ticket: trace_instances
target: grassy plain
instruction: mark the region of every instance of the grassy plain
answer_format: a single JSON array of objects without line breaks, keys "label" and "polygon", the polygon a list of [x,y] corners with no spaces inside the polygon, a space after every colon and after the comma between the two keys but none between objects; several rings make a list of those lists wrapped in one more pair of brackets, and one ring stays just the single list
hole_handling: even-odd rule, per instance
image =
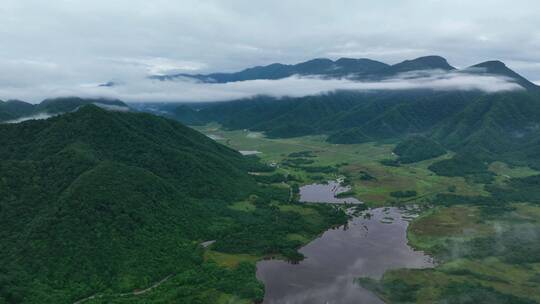
[{"label": "grassy plain", "polygon": [[[458,303],[540,303],[540,263],[520,263],[508,261],[507,253],[484,252],[482,241],[488,240],[497,242],[500,235],[524,227],[535,229],[540,227],[540,206],[524,203],[512,205],[513,211],[489,217],[482,213],[481,207],[470,205],[457,205],[449,207],[437,206],[428,209],[412,222],[408,230],[409,244],[416,249],[428,252],[437,258],[438,266],[432,269],[417,270],[403,269],[387,272],[380,282],[368,281],[362,283],[375,290],[385,301],[393,303],[433,303],[437,302]],[[468,196],[488,196],[485,185],[460,177],[446,177],[436,175],[427,168],[433,163],[454,156],[451,152],[436,158],[415,163],[396,166],[381,165],[381,160],[397,158],[392,152],[396,143],[338,145],[327,143],[324,136],[312,136],[284,139],[269,139],[258,133],[243,130],[235,131],[222,130],[217,124],[199,128],[205,134],[216,134],[223,138],[221,142],[237,150],[255,150],[261,152],[258,156],[265,162],[278,165],[278,172],[295,175],[301,185],[345,175],[351,185],[354,196],[372,206],[412,203],[433,203],[432,199],[436,194],[447,193]],[[503,184],[509,179],[534,175],[539,173],[527,167],[513,167],[501,162],[495,162],[489,165],[489,170],[495,174],[494,184]],[[314,172],[310,173],[300,167],[288,166],[287,161],[294,158],[289,154],[308,151],[310,156],[305,158],[314,161],[306,166],[320,167],[329,166],[335,168],[335,172],[328,173]],[[278,206],[283,211],[294,211],[304,216],[310,216],[310,210],[291,205]],[[416,197],[396,198],[389,194],[398,191],[416,191]],[[288,238],[305,242],[310,239],[304,235],[292,234]],[[239,203],[235,208],[250,208]]]},{"label": "grassy plain", "polygon": [[[338,175],[344,175],[348,177],[352,185],[354,196],[371,206],[378,206],[405,203],[422,203],[440,193],[454,193],[471,196],[487,194],[483,184],[471,182],[462,177],[453,177],[439,176],[428,169],[430,165],[443,159],[447,159],[453,156],[451,152],[436,158],[410,164],[402,164],[398,167],[382,165],[381,160],[398,158],[392,151],[396,143],[391,142],[380,144],[372,143],[344,145],[326,143],[324,135],[273,139],[267,138],[261,133],[252,132],[247,130],[236,130],[232,131],[224,130],[217,124],[210,124],[197,129],[206,134],[219,136],[220,142],[238,150],[259,151],[258,156],[265,162],[271,164],[277,164],[279,173],[292,174],[300,180],[300,184],[306,184],[321,180],[334,178]],[[307,172],[302,168],[297,168],[286,165],[286,161],[291,159],[290,153],[309,151],[313,157],[307,159],[314,161],[305,167],[322,167],[326,166],[337,168],[336,172],[327,173],[317,172]],[[489,169],[496,174],[496,182],[502,182],[511,177],[528,176],[537,172],[527,167],[512,167],[500,162],[494,162]],[[417,196],[398,199],[391,196],[392,191],[417,191]],[[366,181],[366,174],[373,178]]]},{"label": "grassy plain", "polygon": [[[506,246],[503,239],[504,233],[516,228],[523,229],[523,233],[532,228],[537,230],[540,226],[540,206],[525,204],[513,204],[515,210],[497,218],[485,219],[479,209],[473,206],[456,206],[432,209],[412,222],[408,232],[409,244],[416,249],[428,251],[438,257],[438,266],[432,269],[415,270],[403,269],[390,271],[385,274],[381,281],[375,283],[368,280],[363,283],[374,290],[384,299],[389,302],[399,302],[406,299],[417,303],[540,303],[540,262],[521,262],[508,259],[508,254],[500,254],[495,250],[491,253],[485,253],[475,240],[495,240],[495,246]],[[534,235],[529,244],[537,242],[539,235]],[[403,288],[409,289],[408,295],[403,292]]]}]

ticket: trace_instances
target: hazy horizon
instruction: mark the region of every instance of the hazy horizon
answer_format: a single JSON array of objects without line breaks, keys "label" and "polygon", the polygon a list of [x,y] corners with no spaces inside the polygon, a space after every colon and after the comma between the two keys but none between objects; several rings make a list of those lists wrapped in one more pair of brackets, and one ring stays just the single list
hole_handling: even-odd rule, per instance
[{"label": "hazy horizon", "polygon": [[[6,0],[0,8],[0,17],[3,21],[0,38],[7,47],[0,49],[0,99],[20,99],[37,102],[45,98],[70,95],[116,97],[151,94],[164,88],[158,86],[144,93],[136,89],[140,80],[155,74],[229,72],[277,62],[291,64],[317,58],[367,58],[391,64],[426,55],[439,55],[444,57],[454,66],[462,68],[487,60],[501,60],[514,70],[534,82],[540,83],[540,34],[534,31],[540,24],[537,13],[540,9],[540,3],[532,0],[518,0],[511,3],[502,0],[464,1],[414,0],[379,3],[342,0],[330,3],[316,3],[304,0],[284,3],[238,0],[223,2],[214,0],[202,2],[193,0],[179,2],[166,0],[148,1],[68,1]],[[127,85],[121,93],[110,89],[96,95],[94,87],[110,81]],[[182,90],[183,85],[173,91]]]}]

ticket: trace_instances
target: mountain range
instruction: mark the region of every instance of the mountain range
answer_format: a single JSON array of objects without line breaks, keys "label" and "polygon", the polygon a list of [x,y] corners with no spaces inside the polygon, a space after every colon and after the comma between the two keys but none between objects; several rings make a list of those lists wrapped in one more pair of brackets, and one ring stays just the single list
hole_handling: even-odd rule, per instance
[{"label": "mountain range", "polygon": [[124,102],[117,100],[101,98],[91,98],[67,97],[60,98],[45,99],[40,104],[33,104],[18,100],[0,101],[0,122],[20,122],[21,120],[41,118],[45,118],[59,114],[75,111],[80,107],[86,105],[93,104],[101,107],[113,109],[120,111],[126,111],[130,109]]},{"label": "mountain range", "polygon": [[530,89],[534,88],[538,89],[538,86],[511,70],[503,63],[499,61],[487,61],[459,70],[449,64],[447,60],[440,56],[424,56],[412,60],[408,60],[392,65],[369,59],[341,58],[335,61],[324,58],[313,59],[305,62],[291,65],[278,63],[250,68],[238,72],[228,73],[194,74],[155,75],[150,78],[161,80],[190,79],[206,83],[223,83],[262,79],[273,80],[286,78],[294,75],[305,76],[316,76],[326,78],[345,78],[356,80],[379,80],[396,76],[402,73],[434,70],[446,72],[455,72],[475,74],[503,76],[513,80],[522,86]]},{"label": "mountain range", "polygon": [[[317,59],[296,65],[274,65],[254,68],[231,74],[191,75],[201,81],[221,82],[286,77],[294,74],[339,77],[346,75],[358,79],[380,79],[402,73],[435,70],[473,75],[492,75],[504,78],[520,85],[524,90],[504,91],[491,93],[478,90],[418,90],[338,91],[303,97],[281,97],[259,96],[226,102],[170,104],[152,104],[153,109],[189,124],[204,124],[210,122],[217,122],[230,129],[246,129],[265,132],[268,137],[291,137],[326,133],[328,142],[346,144],[373,141],[402,140],[410,136],[425,136],[450,150],[488,160],[503,159],[508,162],[540,168],[540,91],[538,86],[512,70],[500,61],[488,61],[460,70],[454,69],[444,58],[437,56],[427,56],[393,65],[362,59],[341,59],[336,61]],[[282,74],[269,74],[269,70],[275,70],[278,66]],[[420,73],[410,73],[411,77],[422,77]],[[144,110],[144,105],[138,105]]]}]

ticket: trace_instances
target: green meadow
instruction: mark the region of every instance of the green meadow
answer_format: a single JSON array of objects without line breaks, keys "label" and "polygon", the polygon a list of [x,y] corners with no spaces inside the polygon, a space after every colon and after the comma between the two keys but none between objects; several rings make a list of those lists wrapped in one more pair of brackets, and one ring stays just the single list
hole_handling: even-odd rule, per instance
[{"label": "green meadow", "polygon": [[[243,130],[227,131],[214,124],[199,128],[203,133],[219,135],[223,139],[219,141],[237,150],[255,150],[261,152],[257,155],[265,163],[276,165],[277,172],[294,176],[293,182],[302,185],[343,176],[352,189],[351,194],[371,206],[416,204],[424,207],[420,216],[412,221],[408,230],[409,245],[418,250],[425,251],[434,257],[437,267],[430,269],[400,269],[387,272],[380,281],[359,278],[359,284],[371,289],[388,303],[475,303],[488,300],[492,303],[537,303],[540,299],[540,206],[526,202],[508,204],[502,213],[490,209],[490,204],[478,205],[474,203],[477,198],[490,200],[489,187],[504,187],[509,180],[534,176],[539,172],[524,166],[512,166],[499,161],[490,163],[487,168],[493,179],[487,184],[463,176],[439,176],[428,168],[438,161],[452,158],[454,154],[450,152],[435,158],[409,164],[385,165],[380,161],[397,159],[393,152],[396,142],[341,145],[332,144],[325,141],[325,136],[310,136],[282,139],[269,139],[261,134]],[[292,205],[280,205],[280,210],[297,212],[309,218],[312,211]],[[465,198],[462,203],[448,203],[436,199],[442,194]],[[230,207],[250,213],[253,206],[245,202],[239,202]],[[309,242],[309,236],[294,233],[287,236],[292,240]],[[229,257],[216,257],[224,265],[232,263]]]}]

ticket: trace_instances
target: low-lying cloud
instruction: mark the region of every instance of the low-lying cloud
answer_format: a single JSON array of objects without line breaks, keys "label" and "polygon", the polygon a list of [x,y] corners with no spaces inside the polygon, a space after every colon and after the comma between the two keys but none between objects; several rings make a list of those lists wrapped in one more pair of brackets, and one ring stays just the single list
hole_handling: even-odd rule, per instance
[{"label": "low-lying cloud", "polygon": [[55,116],[55,114],[43,113],[39,113],[33,115],[21,117],[16,119],[10,120],[3,122],[4,123],[5,123],[11,124],[16,123],[14,124],[30,120],[40,120],[47,119],[51,117]]},{"label": "low-lying cloud", "polygon": [[70,96],[115,98],[130,102],[189,102],[224,101],[251,97],[257,95],[266,95],[278,97],[297,97],[320,94],[340,90],[374,91],[381,90],[414,90],[418,89],[442,91],[459,90],[469,91],[478,90],[491,93],[524,89],[508,78],[492,75],[483,75],[460,72],[423,71],[415,73],[407,73],[391,78],[378,81],[356,81],[349,79],[326,79],[314,77],[305,77],[295,76],[278,80],[255,80],[227,83],[203,83],[187,79],[172,81],[161,81],[144,77],[131,79],[123,83],[118,83],[113,86],[85,85],[70,87],[43,86],[31,89],[23,88],[0,89],[0,96],[7,96],[37,102],[47,97]]}]

